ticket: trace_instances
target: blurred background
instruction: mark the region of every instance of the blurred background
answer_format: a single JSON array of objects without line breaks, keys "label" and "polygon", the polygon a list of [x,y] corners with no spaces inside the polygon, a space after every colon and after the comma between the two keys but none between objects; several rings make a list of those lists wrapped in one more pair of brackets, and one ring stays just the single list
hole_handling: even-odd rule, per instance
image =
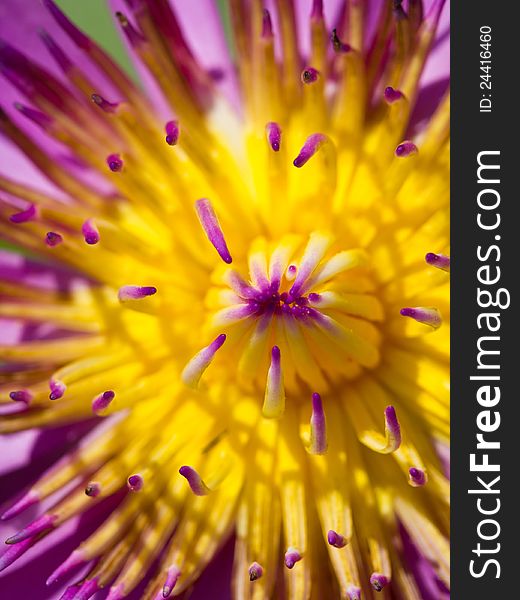
[{"label": "blurred background", "polygon": [[[110,10],[108,4],[108,0],[56,0],[57,4],[87,33],[102,46],[111,53],[114,58],[125,68],[127,72],[137,79],[137,76],[125,51],[124,46],[118,33]],[[215,0],[221,11],[225,10],[225,4],[226,0]]]}]

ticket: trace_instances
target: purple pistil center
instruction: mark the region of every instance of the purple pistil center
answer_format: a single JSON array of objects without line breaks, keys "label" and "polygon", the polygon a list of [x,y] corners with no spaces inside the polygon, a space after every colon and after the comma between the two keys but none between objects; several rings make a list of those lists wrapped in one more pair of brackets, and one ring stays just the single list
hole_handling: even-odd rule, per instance
[{"label": "purple pistil center", "polygon": [[255,308],[255,313],[257,316],[268,313],[280,315],[285,314],[290,314],[297,318],[306,318],[312,316],[314,310],[308,306],[309,300],[307,296],[301,295],[293,295],[289,292],[272,291],[270,288],[266,290],[257,290],[253,297],[248,299],[247,302],[251,307]]}]

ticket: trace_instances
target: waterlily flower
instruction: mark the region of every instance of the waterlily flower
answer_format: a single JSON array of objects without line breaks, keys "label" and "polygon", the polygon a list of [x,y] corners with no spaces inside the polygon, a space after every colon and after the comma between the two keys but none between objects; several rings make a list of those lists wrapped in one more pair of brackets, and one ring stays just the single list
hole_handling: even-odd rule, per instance
[{"label": "waterlily flower", "polygon": [[0,252],[0,451],[5,546],[0,552],[2,596],[85,600],[91,597],[161,599],[193,592],[192,598],[279,599],[445,598],[449,588],[449,484],[443,459],[449,435],[449,114],[446,12],[444,0],[348,0],[112,1],[111,7],[142,80],[137,84],[51,0],[5,0],[0,7],[0,72],[2,79],[0,194],[0,234],[7,243]]}]

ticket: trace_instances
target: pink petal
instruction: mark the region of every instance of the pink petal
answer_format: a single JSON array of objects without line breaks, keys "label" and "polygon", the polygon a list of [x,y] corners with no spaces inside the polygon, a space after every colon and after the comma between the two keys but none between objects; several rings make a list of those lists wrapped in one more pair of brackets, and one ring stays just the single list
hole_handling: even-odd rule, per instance
[{"label": "pink petal", "polygon": [[[39,29],[45,29],[62,48],[72,62],[80,67],[96,86],[98,92],[110,98],[117,98],[116,91],[112,84],[87,58],[85,53],[74,45],[39,1],[31,0],[3,0],[0,4],[0,39],[10,44],[63,83],[68,87],[66,78],[58,65],[52,58],[38,34]],[[17,125],[47,151],[57,161],[79,178],[95,186],[101,193],[108,193],[113,189],[105,181],[77,161],[71,160],[70,153],[59,144],[44,134],[39,127],[20,114],[12,105],[16,101],[28,103],[22,94],[0,76],[2,91],[2,106]],[[0,153],[2,157],[0,173],[25,182],[30,181],[32,186],[51,194],[64,198],[64,194],[54,185],[10,142],[0,135]]]},{"label": "pink petal", "polygon": [[187,2],[183,0],[170,0],[180,25],[194,55],[206,70],[217,70],[222,76],[217,85],[235,106],[238,92],[234,68],[229,51],[223,26],[218,9],[217,3],[213,0],[199,0],[195,2]]},{"label": "pink petal", "polygon": [[[426,63],[424,71],[421,80],[421,86],[425,87],[433,82],[444,80],[449,77],[450,71],[450,0],[446,0],[440,20],[435,44]],[[425,13],[427,12],[433,0],[425,0]]]},{"label": "pink petal", "polygon": [[86,74],[100,87],[99,93],[110,96],[115,95],[115,90],[110,82],[87,60],[84,52],[76,47],[59,27],[40,1],[30,0],[3,0],[0,4],[0,37],[47,69],[62,81],[67,81],[58,65],[53,61],[39,37],[38,30],[43,28],[51,34],[64,50],[71,60],[85,70]]},{"label": "pink petal", "polygon": [[[194,3],[187,3],[171,0],[171,4],[178,19],[180,26],[193,54],[206,70],[218,72],[220,76],[216,82],[216,86],[223,94],[235,109],[240,109],[240,100],[236,75],[217,6],[213,0],[199,0]],[[171,109],[164,99],[163,95],[157,84],[125,39],[125,44],[128,52],[132,58],[145,89],[147,95],[164,119],[171,118]],[[131,15],[127,3],[123,0],[109,0],[112,12],[120,11],[131,20]]]}]

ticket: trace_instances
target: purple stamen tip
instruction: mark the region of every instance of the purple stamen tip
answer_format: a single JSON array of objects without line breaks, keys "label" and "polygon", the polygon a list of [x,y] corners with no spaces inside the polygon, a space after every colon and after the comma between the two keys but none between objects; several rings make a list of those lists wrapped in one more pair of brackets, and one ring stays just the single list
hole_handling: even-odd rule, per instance
[{"label": "purple stamen tip", "polygon": [[8,219],[13,223],[18,224],[27,222],[35,220],[39,217],[39,211],[37,205],[31,204],[27,209],[11,215]]},{"label": "purple stamen tip", "polygon": [[97,482],[89,482],[86,487],[85,490],[85,494],[89,497],[95,498],[96,497],[101,493],[101,485]]},{"label": "purple stamen tip", "polygon": [[399,158],[405,158],[414,155],[418,153],[418,149],[416,145],[411,141],[404,141],[398,145],[395,151],[395,156]]},{"label": "purple stamen tip", "polygon": [[219,334],[211,343],[196,354],[186,365],[181,375],[182,381],[187,385],[193,387],[197,387],[199,381],[203,373],[208,368],[216,353],[222,346],[226,340],[226,334]]},{"label": "purple stamen tip", "polygon": [[309,292],[308,297],[309,302],[314,303],[319,303],[321,299],[321,298],[320,294],[316,293],[310,293]]},{"label": "purple stamen tip", "polygon": [[19,112],[39,126],[45,129],[51,125],[53,121],[51,117],[42,112],[24,105],[18,102],[14,102],[14,106]]},{"label": "purple stamen tip", "polygon": [[401,316],[409,317],[420,323],[431,326],[432,328],[436,329],[440,327],[442,323],[442,319],[440,313],[436,308],[414,307],[405,307],[400,310]]},{"label": "purple stamen tip", "polygon": [[56,400],[60,398],[64,395],[66,389],[66,385],[62,382],[58,380],[51,379],[49,383],[50,390],[51,392],[49,396],[50,400]]},{"label": "purple stamen tip", "polygon": [[384,93],[384,97],[386,101],[388,104],[392,104],[404,97],[403,93],[401,91],[397,90],[390,86],[388,86],[387,88],[386,86]]},{"label": "purple stamen tip", "polygon": [[180,132],[178,121],[172,120],[166,123],[165,127],[166,137],[165,139],[168,145],[173,146],[177,144],[179,138]]},{"label": "purple stamen tip", "polygon": [[380,573],[373,573],[370,577],[370,584],[378,593],[386,586],[390,583],[390,581],[387,576]]},{"label": "purple stamen tip", "polygon": [[349,600],[361,600],[361,590],[358,586],[351,585],[347,588],[346,593],[346,595],[348,599]]},{"label": "purple stamen tip", "polygon": [[63,242],[63,236],[55,232],[47,232],[45,238],[45,242],[49,247],[53,247],[57,246]]},{"label": "purple stamen tip", "polygon": [[261,35],[262,39],[271,39],[273,36],[273,31],[271,17],[269,12],[266,8],[263,11],[262,27],[262,31]]},{"label": "purple stamen tip", "polygon": [[326,431],[326,419],[320,394],[316,393],[312,393],[312,413],[310,421],[311,435],[311,442],[308,450],[312,454],[325,454],[328,446]]},{"label": "purple stamen tip", "polygon": [[320,133],[316,133],[309,136],[303,146],[298,156],[294,159],[293,164],[295,167],[300,168],[306,164],[309,160],[325,143],[328,139],[326,135]]},{"label": "purple stamen tip", "polygon": [[391,452],[395,452],[401,444],[401,426],[397,418],[397,415],[393,406],[387,406],[385,409],[385,433],[387,446],[386,453]]},{"label": "purple stamen tip", "polygon": [[109,168],[112,172],[119,172],[122,170],[123,166],[123,161],[120,156],[119,154],[111,154],[107,157],[106,162]]},{"label": "purple stamen tip", "polygon": [[252,582],[262,577],[263,573],[263,568],[258,562],[254,561],[250,566],[248,570],[249,576],[250,581]]},{"label": "purple stamen tip", "polygon": [[319,71],[312,67],[307,67],[302,71],[301,78],[302,83],[306,84],[310,84],[315,83],[318,79],[320,75]]},{"label": "purple stamen tip", "polygon": [[9,395],[10,399],[17,402],[21,402],[27,405],[29,405],[33,397],[32,393],[28,389],[19,390],[10,392]]},{"label": "purple stamen tip", "polygon": [[395,409],[393,406],[390,405],[385,408],[385,418],[387,423],[390,428],[395,430],[395,429],[399,427],[399,425]]},{"label": "purple stamen tip", "polygon": [[199,475],[196,470],[189,466],[183,466],[179,469],[179,473],[184,477],[185,477],[193,493],[198,496],[203,496],[209,494],[210,490]]},{"label": "purple stamen tip", "polygon": [[397,417],[397,415],[393,406],[387,406],[385,409],[385,414],[386,420],[390,423],[392,427],[394,427],[398,426]]},{"label": "purple stamen tip", "polygon": [[0,572],[12,564],[26,552],[35,542],[35,538],[29,538],[21,542],[16,544],[8,547],[2,554],[0,557]]},{"label": "purple stamen tip", "polygon": [[382,574],[378,573],[373,573],[370,578],[370,583],[374,589],[378,592],[382,591],[383,588],[388,585],[389,581],[388,577]]},{"label": "purple stamen tip", "polygon": [[180,570],[176,566],[172,566],[168,569],[167,574],[166,581],[163,587],[162,594],[162,598],[168,598],[173,590],[181,574]]},{"label": "purple stamen tip", "polygon": [[1,516],[1,520],[8,520],[16,516],[25,510],[29,507],[39,502],[39,496],[37,492],[30,490],[12,506],[4,512]]},{"label": "purple stamen tip", "polygon": [[130,22],[126,16],[122,12],[118,11],[115,14],[115,15],[119,22],[123,31],[125,34],[130,44],[134,47],[138,46],[145,40],[141,34]]},{"label": "purple stamen tip", "polygon": [[276,365],[280,366],[280,361],[281,355],[280,350],[278,346],[273,346],[271,352],[272,362]]},{"label": "purple stamen tip", "polygon": [[333,47],[334,51],[339,54],[343,53],[347,53],[353,50],[350,45],[341,41],[337,33],[337,29],[333,29],[331,35],[331,40]]},{"label": "purple stamen tip", "polygon": [[221,348],[224,343],[226,340],[226,334],[219,334],[212,343],[211,346],[214,351],[216,351]]},{"label": "purple stamen tip", "polygon": [[92,402],[92,411],[97,414],[105,410],[111,403],[115,396],[115,391],[109,390],[98,395]]},{"label": "purple stamen tip", "polygon": [[209,240],[215,248],[223,261],[227,264],[231,264],[232,259],[225,241],[223,232],[211,203],[209,199],[203,198],[196,201],[195,208],[200,222]]},{"label": "purple stamen tip", "polygon": [[409,468],[410,484],[415,487],[420,487],[424,486],[427,482],[427,477],[425,471],[421,469],[414,467]]},{"label": "purple stamen tip", "polygon": [[46,581],[46,585],[49,586],[61,579],[77,567],[81,565],[86,562],[85,556],[81,550],[74,550],[71,554],[48,578]]},{"label": "purple stamen tip", "polygon": [[342,535],[338,533],[333,530],[329,530],[327,534],[327,540],[330,545],[336,548],[340,548],[344,547],[347,543],[347,539]]},{"label": "purple stamen tip", "polygon": [[118,103],[112,103],[108,101],[104,98],[98,94],[92,94],[91,99],[99,108],[105,112],[110,113],[115,113],[119,105]]},{"label": "purple stamen tip", "polygon": [[85,241],[89,245],[93,245],[97,244],[100,240],[100,235],[96,225],[93,219],[88,219],[83,223],[82,227],[82,231]]},{"label": "purple stamen tip", "polygon": [[277,152],[280,150],[281,142],[281,128],[279,124],[275,122],[269,122],[266,126],[266,130],[267,138],[268,142],[273,150],[273,151]]},{"label": "purple stamen tip", "polygon": [[292,569],[296,563],[300,561],[302,557],[298,550],[294,547],[290,547],[286,552],[284,558],[284,563],[288,569]]},{"label": "purple stamen tip", "polygon": [[127,285],[120,288],[118,292],[118,297],[119,301],[123,302],[133,300],[139,300],[157,293],[157,288],[153,286],[141,286]]},{"label": "purple stamen tip", "polygon": [[446,255],[440,254],[431,253],[427,253],[425,257],[426,263],[430,265],[449,272],[450,270],[450,257]]},{"label": "purple stamen tip", "polygon": [[131,491],[136,492],[141,491],[144,485],[144,478],[139,474],[136,474],[129,476],[127,481],[128,487]]},{"label": "purple stamen tip", "polygon": [[57,517],[54,515],[44,514],[35,520],[26,527],[6,540],[5,543],[10,545],[18,543],[45,531],[52,528]]}]

